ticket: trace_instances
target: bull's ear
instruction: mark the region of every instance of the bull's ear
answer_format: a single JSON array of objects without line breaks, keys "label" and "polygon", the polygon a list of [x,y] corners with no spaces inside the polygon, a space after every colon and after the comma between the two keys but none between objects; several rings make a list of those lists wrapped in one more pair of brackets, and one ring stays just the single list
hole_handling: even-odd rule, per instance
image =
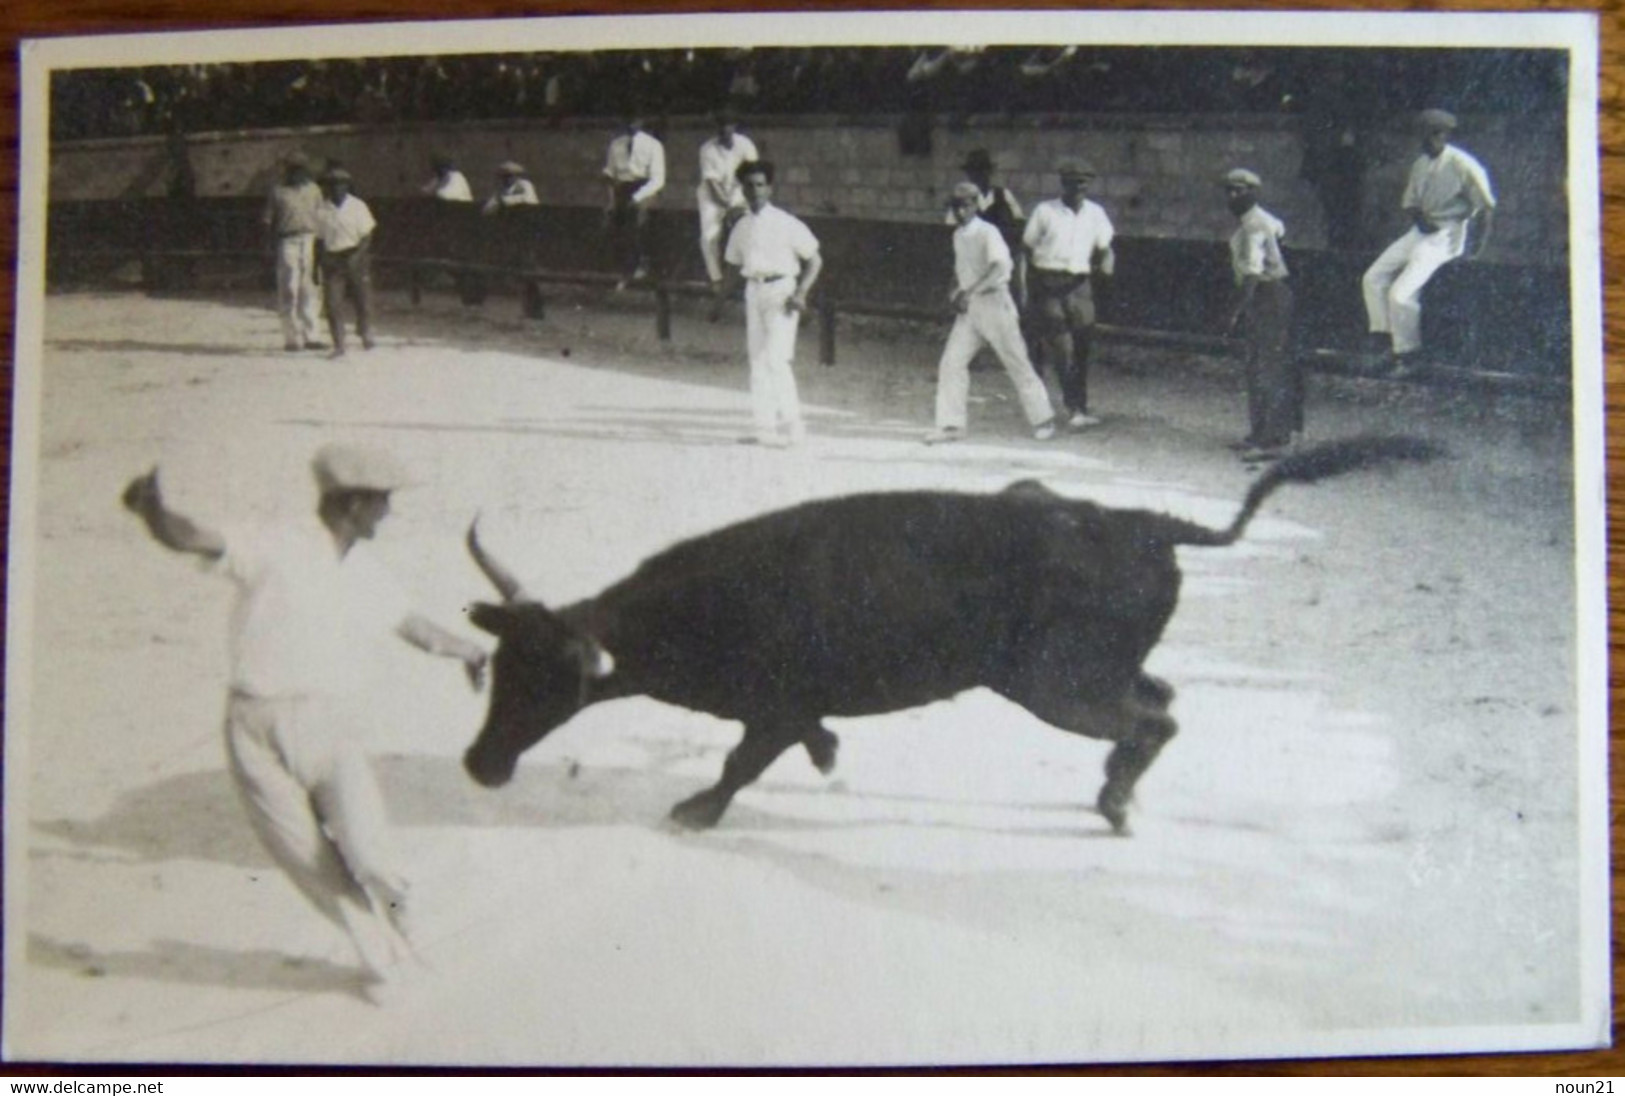
[{"label": "bull's ear", "polygon": [[504,635],[514,615],[508,607],[484,602],[476,602],[469,607],[467,612],[470,623],[476,627],[490,634],[500,637]]}]

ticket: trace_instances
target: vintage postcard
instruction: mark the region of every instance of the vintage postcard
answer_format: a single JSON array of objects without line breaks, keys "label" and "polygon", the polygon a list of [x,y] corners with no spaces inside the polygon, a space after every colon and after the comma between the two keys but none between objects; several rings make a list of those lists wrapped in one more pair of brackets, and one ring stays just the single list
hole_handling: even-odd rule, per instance
[{"label": "vintage postcard", "polygon": [[5,732],[4,1056],[8,1061],[661,1068],[1012,1065],[1581,1049],[1610,1039],[1596,20],[1588,15],[983,12],[550,18],[26,41]]}]

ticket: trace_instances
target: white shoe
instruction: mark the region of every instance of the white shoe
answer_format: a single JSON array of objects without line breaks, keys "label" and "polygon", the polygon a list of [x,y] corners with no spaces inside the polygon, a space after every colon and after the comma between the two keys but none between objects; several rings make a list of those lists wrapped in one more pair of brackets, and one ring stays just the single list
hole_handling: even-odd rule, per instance
[{"label": "white shoe", "polygon": [[1068,420],[1067,425],[1069,429],[1078,430],[1100,425],[1102,420],[1085,412],[1077,411],[1072,413]]},{"label": "white shoe", "polygon": [[922,443],[929,446],[952,443],[960,441],[965,437],[965,428],[949,426],[930,431],[922,437]]},{"label": "white shoe", "polygon": [[1054,420],[1050,419],[1034,427],[1033,432],[1033,439],[1040,441],[1047,441],[1051,440],[1055,437],[1057,432]]}]

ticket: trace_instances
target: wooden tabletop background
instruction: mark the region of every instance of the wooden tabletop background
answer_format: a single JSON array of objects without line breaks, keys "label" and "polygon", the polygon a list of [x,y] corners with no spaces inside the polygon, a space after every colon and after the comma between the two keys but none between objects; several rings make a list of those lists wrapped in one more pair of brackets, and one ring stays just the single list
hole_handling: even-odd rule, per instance
[{"label": "wooden tabletop background", "polygon": [[[548,15],[765,11],[951,10],[1009,8],[1061,10],[1082,6],[1038,0],[1002,4],[978,0],[916,0],[912,2],[817,0],[756,5],[718,0],[531,0],[480,0],[453,4],[445,0],[4,0],[0,10],[0,136],[5,148],[0,163],[0,338],[9,352],[14,328],[18,182],[18,40],[29,37],[279,26],[284,24],[490,18]],[[1108,0],[1093,6],[1113,10],[1242,8],[1291,11],[1596,11],[1601,21],[1600,135],[1608,443],[1608,505],[1613,512],[1625,498],[1625,451],[1616,435],[1625,427],[1625,361],[1617,352],[1625,325],[1625,290],[1617,279],[1625,248],[1625,0],[1611,0],[1601,6],[1546,3],[1535,0],[1444,0],[1434,3],[1404,3],[1393,0],[1227,4],[1214,0]],[[1625,1076],[1625,1048],[1597,1052],[1279,1061],[1046,1070],[1041,1072],[1138,1075],[1525,1076]],[[1625,779],[1625,756],[1610,721],[1611,809],[1614,1013],[1620,1015],[1625,970],[1621,963],[1619,851],[1625,836],[1617,805]],[[1625,536],[1618,523],[1609,522],[1610,707],[1621,710],[1615,667],[1625,632],[1621,562]],[[47,1063],[0,1063],[0,1074],[132,1074],[131,1069],[67,1069]],[[0,413],[10,438],[12,378],[10,369],[0,372]],[[10,490],[9,445],[0,445],[0,481]]]}]

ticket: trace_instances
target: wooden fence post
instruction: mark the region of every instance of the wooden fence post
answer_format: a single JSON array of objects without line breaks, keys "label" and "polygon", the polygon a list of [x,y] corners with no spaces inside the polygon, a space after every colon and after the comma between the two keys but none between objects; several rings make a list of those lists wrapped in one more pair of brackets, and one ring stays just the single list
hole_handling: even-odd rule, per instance
[{"label": "wooden fence post", "polygon": [[833,366],[836,362],[836,308],[833,300],[826,298],[819,303],[820,333],[820,362],[826,366]]},{"label": "wooden fence post", "polygon": [[672,339],[671,318],[671,295],[669,290],[663,283],[658,285],[655,290],[657,309],[656,313],[658,338],[664,342],[668,342]]}]

